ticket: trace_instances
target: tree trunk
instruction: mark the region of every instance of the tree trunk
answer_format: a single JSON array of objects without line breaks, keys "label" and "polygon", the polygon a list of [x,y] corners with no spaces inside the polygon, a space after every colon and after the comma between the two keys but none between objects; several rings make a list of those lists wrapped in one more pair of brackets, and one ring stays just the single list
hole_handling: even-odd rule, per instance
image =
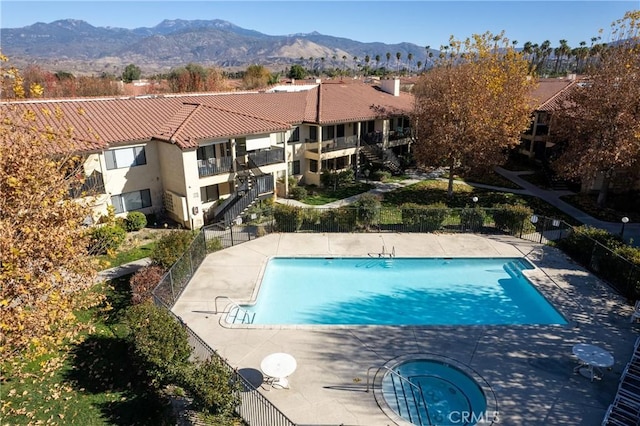
[{"label": "tree trunk", "polygon": [[454,171],[455,159],[451,157],[449,167],[449,177],[447,193],[448,194],[448,198],[453,198],[453,191]]},{"label": "tree trunk", "polygon": [[609,190],[610,183],[612,172],[607,170],[604,174],[603,180],[598,194],[597,203],[598,207],[604,207],[606,203]]}]

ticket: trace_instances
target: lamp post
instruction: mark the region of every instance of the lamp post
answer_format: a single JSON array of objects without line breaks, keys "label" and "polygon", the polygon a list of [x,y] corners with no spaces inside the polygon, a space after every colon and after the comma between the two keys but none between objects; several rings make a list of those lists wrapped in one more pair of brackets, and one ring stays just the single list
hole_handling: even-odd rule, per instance
[{"label": "lamp post", "polygon": [[621,238],[624,239],[624,233],[625,225],[629,222],[629,218],[625,216],[621,218],[622,225],[620,235]]},{"label": "lamp post", "polygon": [[472,197],[472,200],[474,204],[474,206],[477,205],[478,200],[479,200],[477,196],[473,196],[475,197]]}]

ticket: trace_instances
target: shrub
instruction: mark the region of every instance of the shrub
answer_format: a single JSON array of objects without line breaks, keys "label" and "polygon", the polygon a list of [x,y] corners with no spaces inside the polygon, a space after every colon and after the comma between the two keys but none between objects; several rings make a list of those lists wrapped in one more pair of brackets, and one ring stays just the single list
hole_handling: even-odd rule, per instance
[{"label": "shrub", "polygon": [[303,213],[301,208],[294,206],[279,204],[274,207],[274,218],[278,230],[282,232],[295,232],[301,228],[303,217]]},{"label": "shrub", "polygon": [[623,244],[619,236],[611,234],[603,229],[595,228],[584,225],[579,227],[575,227],[569,236],[557,242],[558,247],[568,254],[578,262],[584,265],[588,265],[591,261],[591,257],[597,242],[610,249],[615,250]]},{"label": "shrub", "polygon": [[157,264],[143,267],[139,270],[130,278],[131,296],[132,303],[135,304],[151,301],[153,289],[158,285],[164,274],[165,270]]},{"label": "shrub", "polygon": [[315,230],[321,222],[322,218],[322,209],[310,208],[306,208],[302,210],[302,220],[301,229],[310,230]]},{"label": "shrub", "polygon": [[461,227],[465,230],[469,230],[476,231],[481,229],[487,216],[484,209],[477,206],[473,208],[463,208],[460,213],[460,221]]},{"label": "shrub", "polygon": [[387,171],[381,170],[376,170],[372,175],[372,180],[383,182],[384,182],[391,178],[391,173]]},{"label": "shrub", "polygon": [[358,210],[358,219],[361,225],[367,228],[379,222],[381,203],[380,197],[374,194],[366,193],[360,196],[354,205]]},{"label": "shrub", "polygon": [[138,231],[146,227],[147,223],[147,219],[145,215],[140,212],[135,211],[133,212],[129,212],[125,220],[125,231],[130,232]]},{"label": "shrub", "polygon": [[308,195],[306,188],[300,186],[296,186],[290,189],[290,197],[293,199],[297,200],[301,200],[307,197]]},{"label": "shrub", "polygon": [[404,227],[408,230],[423,232],[432,232],[441,229],[444,222],[450,213],[449,208],[443,203],[436,203],[424,206],[419,204],[411,203],[406,203],[401,206],[402,222]]},{"label": "shrub", "polygon": [[132,306],[127,309],[124,320],[130,331],[128,338],[133,354],[133,358],[143,371],[147,373],[157,385],[163,385],[182,382],[191,350],[185,328],[166,310],[148,302]]},{"label": "shrub", "polygon": [[184,378],[183,386],[187,392],[193,399],[194,408],[213,414],[228,418],[232,418],[235,407],[240,403],[238,398],[240,387],[240,382],[234,382],[229,369],[227,369],[218,357],[213,356],[205,361],[193,364]]},{"label": "shrub", "polygon": [[159,239],[150,256],[155,263],[165,268],[168,268],[176,262],[189,247],[195,235],[192,231],[186,231],[174,230],[166,234]]},{"label": "shrub", "polygon": [[206,242],[206,248],[208,253],[209,253],[221,250],[224,248],[220,237],[213,237],[215,238],[208,239]]},{"label": "shrub", "polygon": [[117,249],[124,241],[126,237],[126,231],[120,226],[114,224],[112,225],[107,225],[91,228],[90,233],[90,246],[91,244],[90,252],[97,255],[104,254]]},{"label": "shrub", "polygon": [[512,235],[514,235],[522,231],[524,226],[529,224],[529,219],[533,213],[532,209],[523,205],[499,204],[494,206],[493,216],[496,228],[500,229],[507,232]]}]

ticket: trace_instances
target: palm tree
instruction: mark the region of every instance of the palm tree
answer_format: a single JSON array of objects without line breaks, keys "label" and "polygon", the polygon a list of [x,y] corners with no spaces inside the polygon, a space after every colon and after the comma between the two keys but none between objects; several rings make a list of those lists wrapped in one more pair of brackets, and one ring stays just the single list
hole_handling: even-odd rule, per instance
[{"label": "palm tree", "polygon": [[346,66],[346,64],[347,56],[345,55],[342,56],[343,62],[343,74],[345,74]]},{"label": "palm tree", "polygon": [[365,76],[367,76],[369,71],[369,65],[370,59],[371,59],[369,55],[365,55],[364,61],[365,63]]},{"label": "palm tree", "polygon": [[571,50],[567,43],[567,40],[563,39],[559,41],[560,45],[554,49],[554,53],[556,57],[555,67],[554,70],[556,74],[559,72],[559,66],[562,59],[565,55],[569,55]]},{"label": "palm tree", "polygon": [[388,71],[389,66],[389,62],[391,57],[391,53],[389,52],[387,52],[386,55],[386,65],[387,63],[386,67]]},{"label": "palm tree", "polygon": [[397,64],[397,72],[399,75],[400,60],[402,55],[401,52],[397,52],[396,54]]},{"label": "palm tree", "polygon": [[417,73],[419,73],[421,68],[423,64],[422,61],[418,60],[416,64],[416,69]]},{"label": "palm tree", "polygon": [[408,53],[407,60],[408,61],[409,75],[411,72],[411,67],[413,56],[413,54],[412,53]]},{"label": "palm tree", "polygon": [[379,63],[381,59],[380,55],[378,54],[377,53],[375,57],[376,65],[376,69],[380,68],[379,67]]},{"label": "palm tree", "polygon": [[321,62],[321,74],[324,73],[325,67],[325,57],[322,57],[320,58]]}]

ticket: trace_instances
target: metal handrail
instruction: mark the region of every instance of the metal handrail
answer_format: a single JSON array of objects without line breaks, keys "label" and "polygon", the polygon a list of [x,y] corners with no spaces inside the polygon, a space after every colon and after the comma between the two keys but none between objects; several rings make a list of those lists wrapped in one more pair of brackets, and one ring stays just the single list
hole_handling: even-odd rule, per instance
[{"label": "metal handrail", "polygon": [[[218,299],[226,299],[230,302],[231,306],[235,308],[244,313],[241,324],[245,324],[245,320],[248,316],[249,318],[248,324],[252,324],[255,318],[255,312],[251,315],[248,311],[240,306],[240,303],[227,296],[216,296],[214,300],[214,314],[225,313],[224,311],[220,312],[217,305]],[[231,311],[230,309],[227,313]]]},{"label": "metal handrail", "polygon": [[[420,395],[420,399],[423,403],[429,424],[433,424],[431,422],[427,403],[422,392],[422,388],[412,382],[407,378],[401,375],[401,374],[386,366],[381,367],[390,372],[398,377],[407,383],[412,387],[417,389]],[[367,370],[367,377],[366,392],[370,391],[369,390],[369,385],[370,381],[369,378],[371,369],[380,369],[377,367],[369,367]],[[417,411],[418,418],[421,422],[420,414],[419,405],[415,401],[415,396],[414,401]]]}]

